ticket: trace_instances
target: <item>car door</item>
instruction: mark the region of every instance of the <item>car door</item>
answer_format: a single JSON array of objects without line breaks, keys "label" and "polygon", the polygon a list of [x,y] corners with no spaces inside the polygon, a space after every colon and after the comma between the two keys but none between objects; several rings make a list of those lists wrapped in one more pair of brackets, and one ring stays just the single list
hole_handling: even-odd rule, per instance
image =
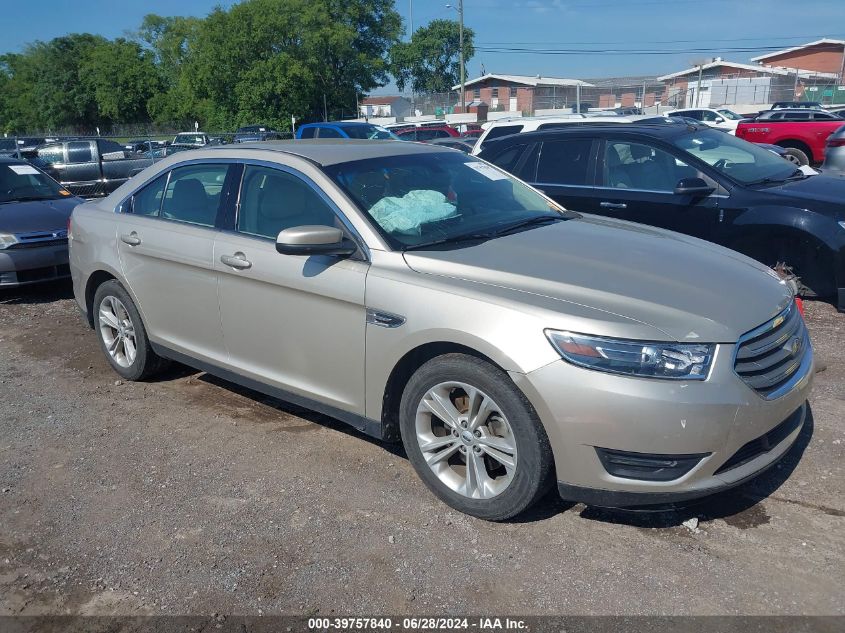
[{"label": "car door", "polygon": [[219,275],[219,298],[222,324],[231,367],[240,374],[289,392],[358,414],[364,414],[364,352],[366,317],[364,298],[366,276],[369,265],[362,257],[342,259],[323,255],[304,256],[279,254],[274,244],[278,233],[285,228],[309,225],[330,225],[350,231],[340,212],[316,184],[299,172],[274,166],[245,164],[234,230],[220,232],[215,242],[214,262]]},{"label": "car door", "polygon": [[225,362],[226,352],[223,343],[217,295],[217,276],[213,256],[217,217],[231,186],[228,177],[233,163],[201,162],[177,167],[155,179],[133,195],[120,214],[118,234],[118,249],[125,278],[137,300],[148,332],[152,340],[178,352],[203,360],[220,363]]},{"label": "car door", "polygon": [[588,137],[568,137],[562,139],[546,140],[538,144],[536,157],[532,156],[522,171],[523,178],[570,211],[594,212],[596,201],[594,183],[594,148],[598,141]]},{"label": "car door", "polygon": [[677,154],[646,140],[635,140],[611,137],[605,140],[599,150],[597,175],[598,213],[608,216],[660,227],[708,239],[714,229],[717,204],[716,198],[712,196],[696,196],[674,193],[675,189],[680,180],[686,178],[703,178],[709,185],[718,186],[707,175],[691,165]]}]

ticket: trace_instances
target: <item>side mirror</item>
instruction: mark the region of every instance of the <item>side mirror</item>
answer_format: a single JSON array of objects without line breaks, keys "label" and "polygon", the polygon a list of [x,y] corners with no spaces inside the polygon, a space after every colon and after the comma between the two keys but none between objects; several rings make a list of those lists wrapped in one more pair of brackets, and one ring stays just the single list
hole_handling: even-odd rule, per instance
[{"label": "side mirror", "polygon": [[350,238],[345,238],[342,231],[335,227],[316,225],[306,225],[282,230],[277,236],[276,245],[277,252],[290,255],[332,255],[346,257],[353,254],[357,249],[357,245]]},{"label": "side mirror", "polygon": [[679,181],[674,190],[674,194],[679,195],[706,196],[714,192],[715,188],[709,185],[701,178],[695,177],[693,178],[684,178]]},{"label": "side mirror", "polygon": [[717,117],[715,120],[715,123],[722,123],[726,120],[725,119],[721,117]]}]

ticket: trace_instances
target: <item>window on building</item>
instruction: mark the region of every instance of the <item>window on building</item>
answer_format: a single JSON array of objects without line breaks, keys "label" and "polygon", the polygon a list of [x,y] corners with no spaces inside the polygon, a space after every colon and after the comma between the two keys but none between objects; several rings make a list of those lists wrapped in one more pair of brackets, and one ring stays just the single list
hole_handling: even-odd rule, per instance
[{"label": "window on building", "polygon": [[480,88],[477,87],[473,89],[473,98],[476,100],[480,99],[480,92],[481,94]]},{"label": "window on building", "polygon": [[497,99],[499,95],[499,90],[497,87],[493,87],[491,91],[491,98]]},{"label": "window on building", "polygon": [[510,97],[512,98],[516,98],[517,96],[517,87],[513,87],[513,86],[509,88]]}]

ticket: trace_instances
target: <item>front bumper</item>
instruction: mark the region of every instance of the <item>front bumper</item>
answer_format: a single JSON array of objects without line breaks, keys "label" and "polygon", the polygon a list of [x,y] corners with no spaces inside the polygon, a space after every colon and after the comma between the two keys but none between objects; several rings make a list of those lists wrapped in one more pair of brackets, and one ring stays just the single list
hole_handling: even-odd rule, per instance
[{"label": "front bumper", "polygon": [[15,287],[65,278],[70,276],[67,244],[7,249],[0,251],[0,287]]},{"label": "front bumper", "polygon": [[[527,374],[512,374],[513,379],[531,401],[544,425],[554,453],[559,491],[564,498],[605,506],[628,506],[675,502],[704,496],[738,485],[776,463],[796,440],[802,427],[815,369],[811,348],[807,352],[793,388],[776,399],[766,400],[748,386],[733,372],[734,345],[724,344],[718,348],[710,376],[706,381],[671,381],[619,376],[575,367],[561,360]],[[704,454],[695,466],[676,480],[660,481],[619,477],[608,473],[595,448],[634,453],[672,455]],[[799,417],[785,436],[778,436],[777,444],[741,463],[726,463],[748,444],[768,434],[794,415]]]}]

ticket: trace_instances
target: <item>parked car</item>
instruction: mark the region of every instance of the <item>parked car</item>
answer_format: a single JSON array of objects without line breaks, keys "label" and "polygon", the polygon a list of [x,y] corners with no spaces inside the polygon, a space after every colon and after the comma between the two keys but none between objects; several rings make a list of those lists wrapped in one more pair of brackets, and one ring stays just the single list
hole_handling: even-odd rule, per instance
[{"label": "parked car", "polygon": [[296,139],[327,138],[367,139],[376,140],[397,139],[394,134],[381,126],[366,122],[327,122],[321,123],[303,124],[296,130]]},{"label": "parked car", "polygon": [[555,481],[563,498],[601,505],[655,504],[703,496],[739,484],[778,461],[796,440],[804,422],[814,369],[811,341],[789,288],[764,265],[712,244],[655,228],[568,212],[505,172],[462,153],[425,144],[342,140],[319,143],[285,142],[203,150],[163,160],[106,198],[79,206],[72,215],[70,248],[74,295],[112,368],[126,380],[144,380],[174,359],[239,384],[334,416],[377,438],[402,441],[411,464],[434,494],[457,510],[487,519],[507,519],[530,507]]},{"label": "parked car", "polygon": [[189,145],[195,147],[202,147],[212,143],[211,139],[208,134],[201,132],[185,132],[183,133],[178,133],[172,142],[173,145]]},{"label": "parked car", "polygon": [[724,132],[692,126],[630,124],[613,126],[577,126],[504,138],[489,143],[480,156],[538,187],[567,208],[665,228],[721,244],[770,266],[786,263],[800,278],[802,295],[835,296],[839,310],[845,310],[845,179],[808,175],[772,153]]},{"label": "parked car", "polygon": [[812,101],[782,101],[773,103],[770,110],[794,109],[798,108],[803,109],[820,110],[824,109],[821,103]]},{"label": "parked car", "polygon": [[48,141],[48,139],[41,137],[16,137],[18,157],[31,158],[35,156],[38,147]]},{"label": "parked car", "polygon": [[[740,121],[735,133],[739,138],[756,143],[769,143],[783,147],[801,165],[824,162],[824,149],[827,139],[842,123],[843,119],[805,120],[796,121],[792,120],[767,118],[762,115],[756,119]],[[774,111],[770,116],[778,114]]]},{"label": "parked car", "polygon": [[615,123],[631,123],[631,118],[614,116],[610,117],[595,117],[591,118],[580,115],[574,114],[572,115],[536,117],[523,117],[512,119],[498,120],[487,123],[484,132],[474,147],[472,154],[477,155],[481,152],[487,142],[505,136],[543,130],[562,128],[583,124],[587,125]]},{"label": "parked car", "polygon": [[845,174],[845,123],[828,137],[825,150],[825,159],[820,169],[823,173],[830,174]]},{"label": "parked car", "polygon": [[280,140],[284,138],[291,138],[290,132],[280,132],[268,126],[260,125],[251,125],[239,128],[234,136],[233,141],[235,143],[275,140]]},{"label": "parked car", "polygon": [[665,116],[681,116],[693,119],[704,123],[712,127],[729,131],[735,132],[739,122],[744,117],[726,108],[715,109],[703,108],[693,108],[691,109],[676,109],[665,113]]},{"label": "parked car", "polygon": [[19,157],[18,147],[16,139],[12,137],[8,138],[0,138],[0,157]]},{"label": "parked car", "polygon": [[845,105],[836,105],[832,106],[826,107],[826,111],[839,116],[845,117]]},{"label": "parked car", "polygon": [[86,197],[107,195],[127,180],[151,164],[154,159],[149,156],[135,156],[127,159],[125,148],[116,142],[100,138],[83,140],[65,141],[39,146],[37,156],[43,163],[43,168],[47,173],[75,195]]},{"label": "parked car", "polygon": [[452,149],[456,149],[465,153],[470,153],[472,150],[477,139],[467,139],[464,137],[453,138],[455,137],[450,137],[446,138],[439,138],[428,142],[435,145],[443,147],[447,147]]},{"label": "parked car", "polygon": [[621,116],[630,116],[643,115],[644,113],[642,109],[638,107],[630,106],[615,108],[611,111],[615,114]]},{"label": "parked car", "polygon": [[461,138],[475,139],[476,141],[484,132],[483,128],[479,127],[480,128],[473,128],[467,130],[461,134]]},{"label": "parked car", "polygon": [[131,154],[144,153],[148,154],[164,146],[162,142],[148,139],[136,139],[128,142],[123,146],[125,150]]},{"label": "parked car", "polygon": [[0,161],[0,288],[13,287],[68,277],[70,273],[68,263],[67,225],[72,209],[83,201],[73,196],[57,182],[25,160],[2,157]]},{"label": "parked car", "polygon": [[399,139],[412,141],[427,142],[438,139],[453,138],[460,138],[459,132],[450,125],[443,124],[441,125],[430,125],[409,127],[407,128],[394,129],[393,132]]}]

